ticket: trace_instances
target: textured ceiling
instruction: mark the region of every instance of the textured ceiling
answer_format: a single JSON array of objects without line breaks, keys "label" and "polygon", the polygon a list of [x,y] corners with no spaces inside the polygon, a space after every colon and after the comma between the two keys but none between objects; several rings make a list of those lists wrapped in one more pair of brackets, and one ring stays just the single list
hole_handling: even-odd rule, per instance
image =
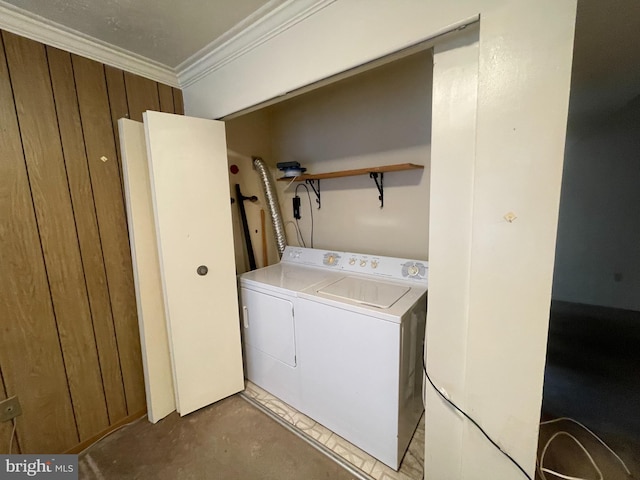
[{"label": "textured ceiling", "polygon": [[175,67],[262,7],[272,8],[284,2],[276,0],[119,0],[4,0],[8,3],[95,38],[151,59],[170,67]]}]

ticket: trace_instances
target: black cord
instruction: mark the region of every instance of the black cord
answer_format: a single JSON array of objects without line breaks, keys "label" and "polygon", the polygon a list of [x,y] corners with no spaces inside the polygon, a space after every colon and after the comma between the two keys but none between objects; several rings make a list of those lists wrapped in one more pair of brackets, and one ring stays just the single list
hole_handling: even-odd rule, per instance
[{"label": "black cord", "polygon": [[[313,209],[311,201],[310,193],[309,189],[306,184],[301,183],[296,186],[295,193],[295,195],[298,196],[298,189],[303,186],[306,190],[308,196],[310,213],[311,221],[311,226],[310,245],[312,249],[313,247],[314,225],[313,213]],[[296,222],[297,224],[297,220],[296,218]]]},{"label": "black cord", "polygon": [[516,460],[499,446],[485,431],[477,422],[448,398],[439,390],[431,379],[427,371],[425,359],[423,354],[422,362],[425,375],[427,379],[433,388],[440,396],[443,399],[472,423],[486,438],[489,442],[513,463],[522,473],[528,480],[533,480],[529,475]]}]

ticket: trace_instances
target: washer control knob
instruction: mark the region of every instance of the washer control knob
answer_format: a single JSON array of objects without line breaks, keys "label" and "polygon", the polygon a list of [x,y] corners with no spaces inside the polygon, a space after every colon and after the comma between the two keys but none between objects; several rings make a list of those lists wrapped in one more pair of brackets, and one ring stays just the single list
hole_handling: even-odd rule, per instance
[{"label": "washer control knob", "polygon": [[354,265],[356,263],[356,259],[355,258],[351,258],[349,261],[350,266],[351,265]]},{"label": "washer control knob", "polygon": [[371,263],[371,268],[376,269],[378,265],[378,261],[376,260],[372,260]]},{"label": "washer control knob", "polygon": [[413,277],[419,274],[419,267],[415,265],[413,265],[409,267],[407,271],[408,275]]},{"label": "washer control knob", "polygon": [[331,255],[330,254],[327,258],[327,262],[329,265],[333,265],[335,262],[335,256]]},{"label": "washer control knob", "polygon": [[363,267],[365,267],[367,262],[367,260],[361,260],[360,262],[360,266]]}]

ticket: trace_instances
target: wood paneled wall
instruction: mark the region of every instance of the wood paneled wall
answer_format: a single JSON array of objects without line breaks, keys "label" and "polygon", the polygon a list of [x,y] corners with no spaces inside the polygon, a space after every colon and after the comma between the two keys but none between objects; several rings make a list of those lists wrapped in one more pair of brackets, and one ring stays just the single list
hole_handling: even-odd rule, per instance
[{"label": "wood paneled wall", "polygon": [[[0,299],[0,399],[18,394],[23,413],[17,420],[17,436],[12,453],[62,453],[145,410],[145,393],[124,199],[116,119],[124,117],[140,120],[145,109],[183,114],[182,97],[180,90],[2,31],[0,49]],[[12,423],[0,423],[0,453],[6,453]]]}]

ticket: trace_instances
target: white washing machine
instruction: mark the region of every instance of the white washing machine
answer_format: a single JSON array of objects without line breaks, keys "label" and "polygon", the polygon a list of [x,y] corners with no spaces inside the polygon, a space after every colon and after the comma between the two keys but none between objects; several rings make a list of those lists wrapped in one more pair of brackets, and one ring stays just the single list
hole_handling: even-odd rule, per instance
[{"label": "white washing machine", "polygon": [[393,468],[398,469],[422,413],[422,358],[426,313],[427,263],[414,260],[292,247],[287,247],[279,264],[240,275],[243,341],[247,378]]},{"label": "white washing machine", "polygon": [[286,247],[280,263],[240,275],[240,299],[245,375],[249,380],[297,409],[302,410],[300,372],[298,366],[298,352],[295,333],[296,299],[298,292],[314,284],[337,277],[342,256],[338,253],[313,249]]},{"label": "white washing machine", "polygon": [[396,258],[346,253],[341,260],[342,277],[329,279],[304,289],[298,296],[296,330],[303,401],[308,415],[397,471],[423,411],[422,394],[422,360],[426,315],[428,272],[427,262]]}]

